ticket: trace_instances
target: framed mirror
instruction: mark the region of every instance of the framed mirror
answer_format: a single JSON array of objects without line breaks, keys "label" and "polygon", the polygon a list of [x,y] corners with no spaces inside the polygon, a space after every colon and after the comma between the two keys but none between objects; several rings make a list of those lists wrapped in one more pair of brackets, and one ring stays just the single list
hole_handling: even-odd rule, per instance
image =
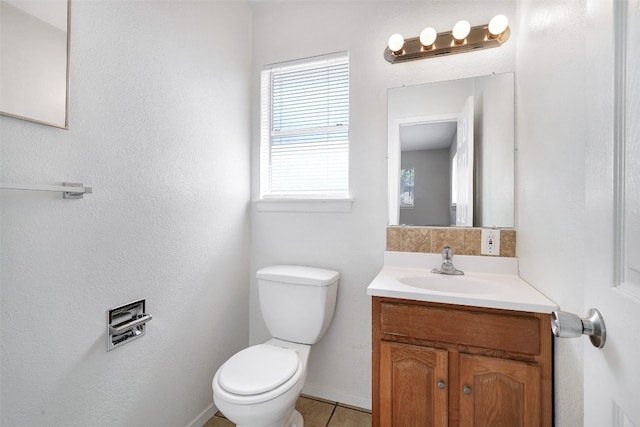
[{"label": "framed mirror", "polygon": [[[389,225],[492,227],[514,228],[515,118],[514,73],[506,73],[388,89]],[[413,180],[407,185],[407,176]]]},{"label": "framed mirror", "polygon": [[70,0],[0,0],[0,77],[0,114],[60,128],[68,129]]}]

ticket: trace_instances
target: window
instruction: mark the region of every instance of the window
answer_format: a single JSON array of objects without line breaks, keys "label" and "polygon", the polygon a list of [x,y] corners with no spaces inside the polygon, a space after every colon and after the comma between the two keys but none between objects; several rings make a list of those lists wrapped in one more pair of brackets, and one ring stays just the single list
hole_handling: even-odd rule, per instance
[{"label": "window", "polygon": [[414,168],[409,168],[405,169],[401,169],[400,176],[400,208],[407,208],[414,207],[414,198],[415,176],[415,172]]},{"label": "window", "polygon": [[261,79],[261,127],[260,198],[296,198],[303,199],[348,198],[348,148],[349,102],[349,66],[347,53],[311,58],[307,60],[269,66],[263,69]]}]

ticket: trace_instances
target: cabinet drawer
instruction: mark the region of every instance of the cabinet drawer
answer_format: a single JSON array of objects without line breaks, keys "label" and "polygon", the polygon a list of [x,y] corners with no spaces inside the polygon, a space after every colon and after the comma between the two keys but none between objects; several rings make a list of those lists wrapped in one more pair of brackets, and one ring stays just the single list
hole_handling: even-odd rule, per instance
[{"label": "cabinet drawer", "polygon": [[380,309],[380,331],[384,334],[388,334],[419,339],[426,341],[448,343],[534,355],[540,355],[541,329],[541,319],[533,315],[489,312],[472,310],[431,307],[413,304],[382,302]]}]

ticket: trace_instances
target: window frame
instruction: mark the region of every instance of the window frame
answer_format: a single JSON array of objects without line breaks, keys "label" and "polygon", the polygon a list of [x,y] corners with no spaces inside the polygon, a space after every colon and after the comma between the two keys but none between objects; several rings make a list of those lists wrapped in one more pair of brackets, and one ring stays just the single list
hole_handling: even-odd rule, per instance
[{"label": "window frame", "polygon": [[[349,67],[349,57],[348,52],[340,52],[331,54],[318,56],[264,66],[261,71],[260,86],[260,111],[259,190],[258,209],[265,211],[331,211],[342,212],[349,211],[353,200],[350,195],[349,158],[350,150],[349,125],[350,117],[347,116],[346,126],[342,125],[310,127],[301,127],[294,131],[288,130],[275,132],[282,135],[291,134],[303,135],[313,131],[326,131],[328,136],[332,132],[346,132],[347,137],[346,146],[346,163],[344,172],[346,176],[346,188],[336,191],[303,191],[287,194],[272,191],[271,186],[272,141],[274,137],[273,122],[273,104],[271,83],[273,73],[284,69],[290,71],[312,69],[320,63],[324,63],[328,66],[333,63],[346,63]],[[350,105],[350,99],[347,99],[347,105]],[[347,91],[350,93],[350,82]]]}]

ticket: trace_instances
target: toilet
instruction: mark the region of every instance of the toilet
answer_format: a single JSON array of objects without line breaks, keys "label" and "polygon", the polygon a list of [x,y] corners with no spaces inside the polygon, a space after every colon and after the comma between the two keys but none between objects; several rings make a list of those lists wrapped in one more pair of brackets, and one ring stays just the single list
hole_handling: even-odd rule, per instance
[{"label": "toilet", "polygon": [[303,417],[294,407],[306,380],[307,366],[311,345],[316,343],[323,337],[333,317],[336,301],[339,272],[311,267],[288,265],[276,265],[263,268],[256,273],[261,311],[268,330],[272,337],[267,342],[249,347],[235,354],[218,369],[212,381],[213,397],[216,407],[231,421],[239,427],[303,427]]}]

